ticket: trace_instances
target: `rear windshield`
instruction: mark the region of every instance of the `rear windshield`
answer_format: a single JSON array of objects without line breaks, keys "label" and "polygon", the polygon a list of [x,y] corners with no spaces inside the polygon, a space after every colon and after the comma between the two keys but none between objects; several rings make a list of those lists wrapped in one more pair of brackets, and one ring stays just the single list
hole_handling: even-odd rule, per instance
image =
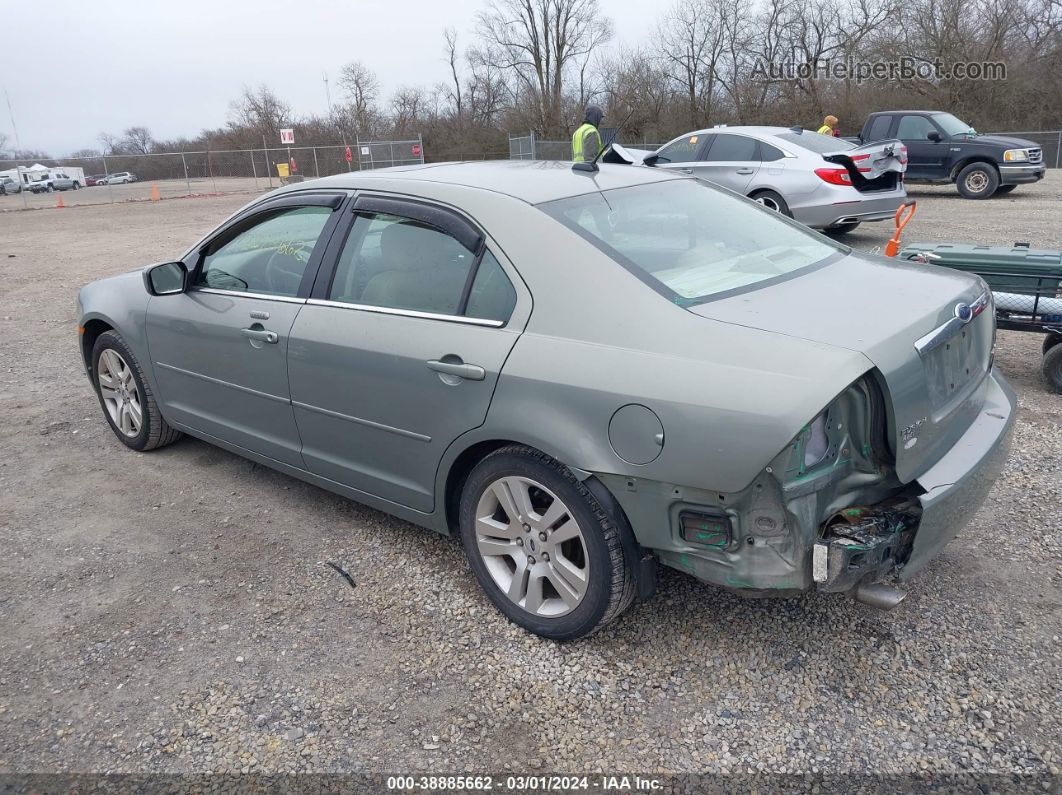
[{"label": "rear windshield", "polygon": [[801,133],[789,132],[779,133],[773,136],[788,143],[794,144],[810,151],[822,154],[837,152],[849,149],[855,148],[855,144],[836,137],[823,135],[815,132],[805,131]]},{"label": "rear windshield", "polygon": [[622,188],[555,201],[539,207],[584,237],[660,293],[681,305],[692,305],[732,292],[780,279],[848,251],[846,247],[836,244],[757,204],[690,178]]}]

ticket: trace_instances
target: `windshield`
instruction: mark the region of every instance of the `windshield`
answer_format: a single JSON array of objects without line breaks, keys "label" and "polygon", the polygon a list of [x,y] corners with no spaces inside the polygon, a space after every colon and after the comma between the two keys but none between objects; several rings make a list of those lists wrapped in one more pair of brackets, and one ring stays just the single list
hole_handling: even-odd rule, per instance
[{"label": "windshield", "polygon": [[976,130],[950,113],[942,113],[933,115],[933,119],[949,137],[966,135],[973,136],[977,135]]},{"label": "windshield", "polygon": [[694,305],[727,292],[778,279],[848,250],[782,218],[774,212],[696,180],[684,179],[622,188],[560,200],[541,205],[546,212],[584,237],[649,285],[680,305]]}]

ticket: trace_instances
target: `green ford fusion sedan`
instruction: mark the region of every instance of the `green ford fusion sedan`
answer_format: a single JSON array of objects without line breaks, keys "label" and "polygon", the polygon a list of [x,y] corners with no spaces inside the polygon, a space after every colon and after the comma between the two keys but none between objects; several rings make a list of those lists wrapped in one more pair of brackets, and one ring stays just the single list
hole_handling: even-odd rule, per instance
[{"label": "green ford fusion sedan", "polygon": [[690,177],[613,164],[585,172],[551,161],[430,165],[338,176],[286,187],[254,200],[177,259],[87,285],[78,293],[80,346],[88,376],[116,438],[134,450],[151,450],[190,435],[427,528],[461,537],[473,574],[501,612],[529,631],[562,641],[588,635],[652,594],[658,565],[670,566],[711,584],[754,596],[786,596],[806,591],[843,592],[877,607],[893,607],[904,594],[896,585],[923,568],[968,521],[1001,469],[1015,412],[1014,392],[993,366],[995,327],[991,294],[981,279],[952,270],[861,255],[743,198]]}]

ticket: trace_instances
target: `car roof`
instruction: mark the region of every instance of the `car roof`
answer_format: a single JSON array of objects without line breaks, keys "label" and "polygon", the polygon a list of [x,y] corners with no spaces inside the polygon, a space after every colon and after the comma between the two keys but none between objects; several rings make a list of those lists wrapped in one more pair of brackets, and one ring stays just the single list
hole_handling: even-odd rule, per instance
[{"label": "car roof", "polygon": [[446,184],[500,193],[533,204],[612,189],[683,178],[678,175],[637,166],[600,163],[598,173],[573,172],[571,162],[552,161],[502,160],[426,164],[348,173],[295,184],[290,189],[328,187],[351,189],[372,187],[374,183],[412,183],[425,182]]}]

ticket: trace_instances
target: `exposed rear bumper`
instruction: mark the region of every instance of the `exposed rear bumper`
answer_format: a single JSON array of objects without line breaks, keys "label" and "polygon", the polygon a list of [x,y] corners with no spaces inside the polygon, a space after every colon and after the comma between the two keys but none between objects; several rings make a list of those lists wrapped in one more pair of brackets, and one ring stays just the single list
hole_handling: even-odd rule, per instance
[{"label": "exposed rear bumper", "polygon": [[1037,182],[1044,177],[1046,169],[1045,165],[1041,163],[1037,165],[1017,166],[999,166],[1001,184],[1007,185],[1014,184],[1021,184]]},{"label": "exposed rear bumper", "polygon": [[791,207],[795,219],[814,228],[826,228],[853,221],[866,222],[887,220],[893,218],[898,208],[906,199],[906,190],[889,191],[877,196],[872,193],[860,194],[852,188],[843,188],[846,194],[858,196],[856,200],[838,201],[829,203],[811,204],[799,207]]},{"label": "exposed rear bumper", "polygon": [[926,492],[919,497],[922,513],[909,558],[898,574],[901,580],[907,580],[929,563],[964,527],[978,508],[1002,470],[1009,447],[1010,435],[1015,419],[1016,405],[1015,393],[1000,373],[994,369],[990,372],[984,403],[977,418],[950,451],[916,481]]}]

